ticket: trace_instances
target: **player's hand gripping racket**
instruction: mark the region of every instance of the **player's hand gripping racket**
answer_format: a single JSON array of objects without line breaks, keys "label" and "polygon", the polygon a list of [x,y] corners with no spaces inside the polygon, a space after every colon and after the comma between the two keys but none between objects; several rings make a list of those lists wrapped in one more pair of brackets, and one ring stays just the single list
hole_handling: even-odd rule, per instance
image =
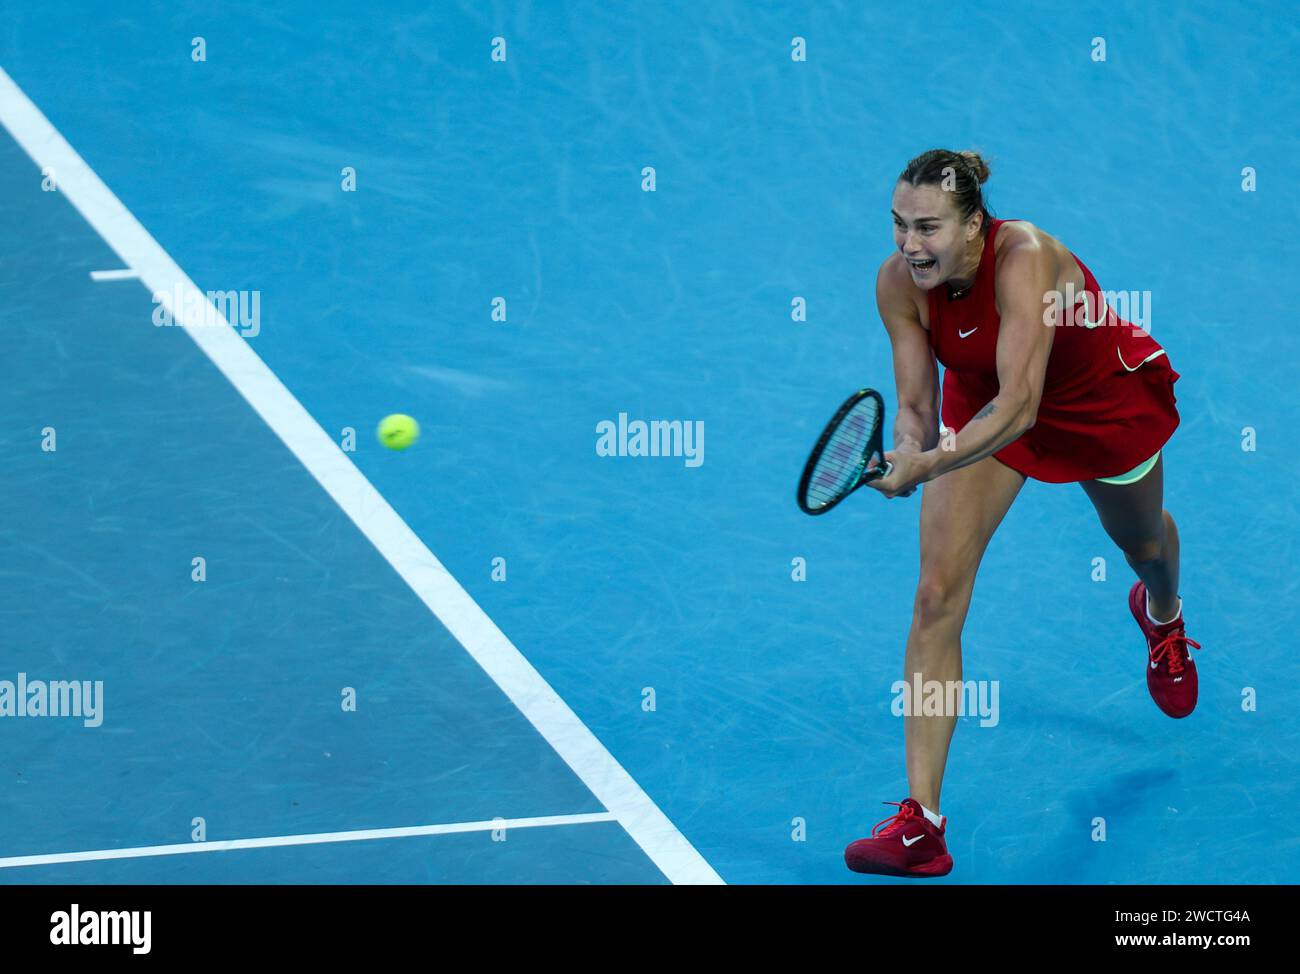
[{"label": "player's hand gripping racket", "polygon": [[[798,486],[797,502],[806,514],[819,515],[828,511],[863,484],[888,475],[893,465],[884,461],[882,440],[884,415],[883,398],[873,389],[862,389],[849,398],[839,409],[824,429],[807,462]],[[880,462],[870,472],[866,469],[873,457]]]}]

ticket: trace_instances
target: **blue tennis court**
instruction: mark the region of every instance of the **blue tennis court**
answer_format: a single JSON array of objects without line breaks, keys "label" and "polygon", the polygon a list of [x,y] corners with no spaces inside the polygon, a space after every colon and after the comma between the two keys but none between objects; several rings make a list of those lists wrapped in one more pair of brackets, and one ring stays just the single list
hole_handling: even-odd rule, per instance
[{"label": "blue tennis court", "polygon": [[[929,147],[981,148],[994,162],[988,194],[997,217],[1031,219],[1085,260],[1104,288],[1150,294],[1151,329],[1177,369],[1181,426],[1165,450],[1165,502],[1182,531],[1182,588],[1202,686],[1195,715],[1171,722],[1146,695],[1143,643],[1124,601],[1133,577],[1077,485],[1027,484],[986,553],[963,638],[965,677],[999,686],[997,720],[960,719],[943,787],[955,883],[1279,883],[1300,879],[1294,557],[1298,465],[1288,429],[1297,407],[1295,126],[1279,123],[1300,108],[1300,18],[1283,3],[1069,5],[973,2],[931,19],[895,5],[380,4],[58,3],[10,11],[0,35],[0,309],[6,334],[0,572],[6,651],[0,675],[0,883],[857,883],[842,854],[907,793],[901,719],[890,712],[916,589],[918,496],[887,502],[865,490],[822,519],[801,515],[793,491],[808,448],[836,403],[864,384],[894,394],[889,342],[874,305],[875,271],[892,246],[888,196],[906,160]],[[663,456],[603,455],[601,428],[624,446],[636,421],[676,423],[684,438]],[[417,417],[421,439],[402,453],[380,446],[375,424],[391,412]]]}]

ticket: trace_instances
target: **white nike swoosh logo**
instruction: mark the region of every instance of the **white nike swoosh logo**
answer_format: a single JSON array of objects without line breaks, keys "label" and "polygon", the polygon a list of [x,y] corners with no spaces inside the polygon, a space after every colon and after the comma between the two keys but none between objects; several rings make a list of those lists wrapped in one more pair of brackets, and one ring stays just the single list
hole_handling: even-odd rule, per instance
[{"label": "white nike swoosh logo", "polygon": [[977,331],[979,326],[975,326],[977,327],[972,329],[968,332],[964,332],[959,329],[959,337],[963,339],[967,337]]},{"label": "white nike swoosh logo", "polygon": [[1153,353],[1135,366],[1129,367],[1123,359],[1121,350],[1117,346],[1116,351],[1120,361],[1124,368],[1130,372],[1135,371],[1144,364],[1160,356],[1165,354],[1165,350],[1161,349]]},{"label": "white nike swoosh logo", "polygon": [[909,847],[924,837],[923,833],[910,839],[906,838],[906,837],[902,839],[903,844],[907,847]]},{"label": "white nike swoosh logo", "polygon": [[1154,670],[1155,668],[1156,670],[1158,666],[1157,662],[1153,661],[1150,664],[1150,668]]}]

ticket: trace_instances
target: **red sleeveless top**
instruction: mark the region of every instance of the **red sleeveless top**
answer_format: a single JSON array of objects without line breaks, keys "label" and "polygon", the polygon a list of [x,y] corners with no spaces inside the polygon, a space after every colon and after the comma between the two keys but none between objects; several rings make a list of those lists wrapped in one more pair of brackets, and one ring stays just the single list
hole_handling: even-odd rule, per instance
[{"label": "red sleeveless top", "polygon": [[[1056,484],[1122,475],[1151,457],[1166,443],[1179,423],[1173,384],[1179,377],[1162,348],[1147,332],[1119,317],[1106,303],[1091,272],[1075,257],[1084,277],[1088,301],[1064,315],[1065,324],[1057,323],[1035,426],[994,455],[1002,463],[1031,478]],[[1000,322],[995,293],[995,240],[1001,225],[1008,221],[992,219],[974,284],[959,300],[950,299],[946,286],[928,291],[930,343],[938,361],[944,366],[941,413],[944,426],[959,431],[973,415],[997,395],[996,348]]]}]

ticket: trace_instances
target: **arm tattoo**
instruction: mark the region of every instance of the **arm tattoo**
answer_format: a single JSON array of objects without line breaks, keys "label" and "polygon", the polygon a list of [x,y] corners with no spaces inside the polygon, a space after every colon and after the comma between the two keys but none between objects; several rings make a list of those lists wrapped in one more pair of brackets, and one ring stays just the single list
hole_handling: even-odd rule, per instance
[{"label": "arm tattoo", "polygon": [[990,415],[996,411],[996,406],[991,402],[990,402],[974,416],[973,419],[981,419]]}]

